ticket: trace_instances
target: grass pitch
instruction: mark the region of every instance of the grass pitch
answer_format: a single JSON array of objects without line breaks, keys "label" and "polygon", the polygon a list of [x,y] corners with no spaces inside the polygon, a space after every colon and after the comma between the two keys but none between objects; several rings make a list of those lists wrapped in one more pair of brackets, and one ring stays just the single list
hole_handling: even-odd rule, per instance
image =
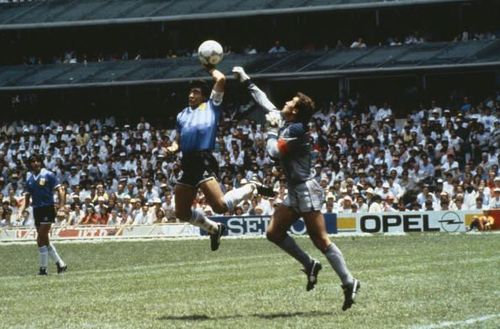
[{"label": "grass pitch", "polygon": [[51,265],[49,277],[36,278],[38,258],[36,245],[0,245],[0,328],[269,328],[405,328],[420,329],[443,328],[500,328],[500,234],[419,234],[406,236],[345,237],[333,238],[344,254],[351,271],[362,281],[362,288],[354,307],[344,313],[341,309],[343,298],[338,279],[324,258],[306,238],[297,238],[298,243],[324,264],[316,289],[305,292],[305,277],[298,263],[264,239],[224,239],[218,252],[211,252],[208,240],[151,241],[55,244],[68,265],[69,271],[60,277],[55,272],[55,266]]}]

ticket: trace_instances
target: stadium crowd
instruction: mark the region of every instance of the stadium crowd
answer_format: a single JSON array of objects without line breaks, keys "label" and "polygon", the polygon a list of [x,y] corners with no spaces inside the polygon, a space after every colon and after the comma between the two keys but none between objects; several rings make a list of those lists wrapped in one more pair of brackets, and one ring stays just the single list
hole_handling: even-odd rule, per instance
[{"label": "stadium crowd", "polygon": [[[422,36],[416,31],[400,37],[396,36],[389,37],[385,40],[382,40],[368,45],[362,36],[351,42],[338,39],[335,44],[326,43],[317,45],[308,41],[300,48],[286,47],[277,39],[273,45],[268,48],[258,49],[250,44],[243,47],[233,47],[230,45],[224,45],[224,55],[238,54],[253,55],[260,53],[282,53],[292,50],[304,50],[308,51],[321,50],[351,48],[365,48],[369,46],[398,46],[440,41],[467,42],[471,42],[479,40],[493,40],[497,38],[497,35],[491,32],[475,32],[463,31],[451,40],[433,40],[431,36]],[[114,52],[105,50],[92,53],[78,51],[74,49],[65,51],[64,54],[57,54],[50,58],[43,59],[41,56],[32,55],[24,58],[23,62],[28,65],[49,64],[68,64],[115,61],[121,61],[164,58],[193,57],[198,57],[197,49],[169,49],[163,54],[141,50],[133,51],[129,50],[125,50],[121,52]]]},{"label": "stadium crowd", "polygon": [[[361,107],[358,97],[351,97],[345,101],[331,102],[316,112],[310,124],[310,137],[313,143],[314,175],[326,192],[323,212],[343,213],[434,210],[484,210],[500,207],[500,173],[499,169],[500,123],[500,92],[496,95],[474,105],[465,96],[457,106],[441,107],[435,102],[415,110],[405,118],[396,119],[389,103]],[[157,128],[143,118],[133,125],[117,123],[113,117],[82,122],[64,122],[55,120],[43,123],[20,121],[4,123],[0,127],[0,226],[33,226],[32,208],[28,208],[21,214],[29,156],[36,153],[43,154],[45,167],[54,172],[67,191],[67,203],[64,209],[58,209],[56,225],[92,225],[150,224],[175,221],[173,186],[182,173],[177,156],[167,156],[164,148],[173,140],[176,131]],[[287,194],[284,175],[265,152],[266,126],[247,120],[235,121],[230,118],[234,109],[227,108],[223,114],[214,153],[219,163],[221,187],[226,191],[244,184],[254,175],[259,175],[264,183],[272,185],[276,193],[274,199],[257,196],[238,205],[233,212],[224,215],[271,215],[275,205],[283,201]],[[200,192],[194,205],[209,216],[215,215]]]}]

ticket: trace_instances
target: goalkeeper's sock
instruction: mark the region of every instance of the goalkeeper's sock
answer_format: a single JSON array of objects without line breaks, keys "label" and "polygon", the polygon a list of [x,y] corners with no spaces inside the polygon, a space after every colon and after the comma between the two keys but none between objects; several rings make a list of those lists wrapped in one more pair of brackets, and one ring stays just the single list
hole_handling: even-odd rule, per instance
[{"label": "goalkeeper's sock", "polygon": [[275,244],[294,258],[304,266],[304,268],[308,268],[311,263],[313,260],[309,255],[296,244],[295,240],[288,235],[287,235],[284,240],[278,243]]},{"label": "goalkeeper's sock", "polygon": [[348,284],[352,284],[353,280],[353,277],[348,269],[344,258],[342,253],[338,247],[332,242],[327,248],[324,253],[328,261],[341,280],[344,285]]}]

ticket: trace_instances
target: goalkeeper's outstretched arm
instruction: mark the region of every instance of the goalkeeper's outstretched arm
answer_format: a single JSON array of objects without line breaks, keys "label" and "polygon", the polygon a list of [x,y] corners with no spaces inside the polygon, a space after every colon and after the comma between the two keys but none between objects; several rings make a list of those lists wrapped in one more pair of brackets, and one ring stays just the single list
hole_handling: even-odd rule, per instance
[{"label": "goalkeeper's outstretched arm", "polygon": [[232,71],[235,75],[242,83],[246,84],[249,91],[251,95],[255,102],[265,110],[265,112],[280,111],[276,107],[268,98],[266,94],[251,81],[249,77],[241,66],[235,66]]}]

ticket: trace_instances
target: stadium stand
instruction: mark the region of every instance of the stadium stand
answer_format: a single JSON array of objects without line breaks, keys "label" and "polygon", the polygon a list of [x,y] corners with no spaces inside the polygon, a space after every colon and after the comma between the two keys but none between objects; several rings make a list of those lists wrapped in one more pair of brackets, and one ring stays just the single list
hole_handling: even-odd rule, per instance
[{"label": "stadium stand", "polygon": [[[500,65],[500,40],[480,40],[467,42],[430,43],[407,45],[396,47],[387,46],[358,49],[333,49],[328,51],[306,52],[288,52],[280,54],[261,54],[249,56],[237,55],[227,56],[219,68],[228,73],[233,65],[244,65],[253,76],[272,78],[277,76],[310,77],[316,75],[345,75],[360,71],[365,73],[372,70],[382,73],[389,71],[412,71],[432,68],[433,70],[456,68],[461,70],[467,66],[483,67]],[[0,66],[0,90],[51,88],[64,88],[77,86],[116,85],[139,83],[181,82],[206,77],[196,58],[185,57],[160,60],[123,61],[95,63],[88,64],[82,63],[67,65],[63,64],[30,66]]]},{"label": "stadium stand", "polygon": [[67,26],[81,24],[109,24],[151,21],[161,21],[215,17],[246,16],[268,14],[279,14],[289,12],[302,12],[395,6],[413,6],[425,4],[450,3],[472,2],[472,0],[393,0],[389,1],[373,0],[285,0],[278,1],[268,0],[235,1],[217,0],[184,0],[162,1],[158,0],[126,1],[115,0],[107,1],[85,0],[75,1],[64,0],[60,1],[37,1],[33,2],[4,4],[0,16],[0,29],[11,28],[27,28],[36,26]]}]

